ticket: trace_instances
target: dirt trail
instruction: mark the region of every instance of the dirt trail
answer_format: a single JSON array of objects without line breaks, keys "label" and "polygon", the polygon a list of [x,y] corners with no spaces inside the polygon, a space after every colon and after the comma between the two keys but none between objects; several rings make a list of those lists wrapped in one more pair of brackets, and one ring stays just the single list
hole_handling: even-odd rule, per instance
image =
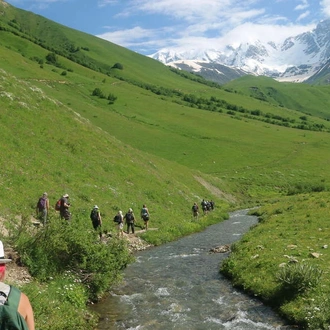
[{"label": "dirt trail", "polygon": [[218,188],[214,186],[210,183],[201,177],[195,176],[194,178],[207,189],[211,193],[215,196],[221,199],[225,200],[230,203],[235,204],[237,201],[235,197],[235,196],[225,193]]}]

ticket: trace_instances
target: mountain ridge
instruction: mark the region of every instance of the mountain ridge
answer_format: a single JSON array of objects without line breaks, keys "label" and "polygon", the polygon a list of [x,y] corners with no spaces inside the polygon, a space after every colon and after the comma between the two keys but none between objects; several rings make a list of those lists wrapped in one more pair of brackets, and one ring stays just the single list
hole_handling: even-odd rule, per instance
[{"label": "mountain ridge", "polygon": [[[232,70],[238,70],[241,75],[247,74],[260,75],[264,75],[275,79],[279,81],[298,82],[313,81],[313,76],[317,74],[326,65],[330,55],[330,18],[318,23],[315,29],[293,36],[286,38],[282,43],[276,43],[270,40],[266,42],[256,40],[252,43],[248,42],[242,43],[236,46],[228,44],[218,48],[189,50],[179,52],[172,49],[164,49],[148,56],[167,65],[201,74],[203,77],[211,76],[210,71],[206,76],[206,72],[211,70],[208,64],[219,65],[227,68],[227,71]],[[222,82],[225,78],[222,76],[217,82]],[[233,80],[230,74],[227,81]]]}]

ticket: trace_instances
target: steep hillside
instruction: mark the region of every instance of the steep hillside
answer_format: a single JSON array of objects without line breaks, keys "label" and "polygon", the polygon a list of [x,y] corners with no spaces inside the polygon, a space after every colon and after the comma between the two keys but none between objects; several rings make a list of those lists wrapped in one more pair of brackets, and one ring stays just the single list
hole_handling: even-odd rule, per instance
[{"label": "steep hillside", "polygon": [[[190,204],[207,196],[213,198],[221,205],[220,195],[204,186],[200,181],[210,182],[208,178],[201,173],[132,148],[121,142],[79,115],[73,109],[48,95],[41,89],[31,83],[20,80],[1,69],[1,90],[0,94],[1,114],[1,171],[1,216],[7,218],[22,213],[28,217],[34,214],[36,200],[43,191],[47,191],[54,205],[57,198],[66,192],[70,194],[73,214],[77,216],[88,216],[90,208],[97,203],[102,209],[105,225],[108,229],[113,226],[112,217],[120,209],[127,210],[130,206],[138,212],[143,202],[148,204],[154,217],[153,225],[166,227],[166,218],[175,217],[190,221]],[[212,180],[215,187],[221,184],[220,180]]]},{"label": "steep hillside", "polygon": [[[93,132],[102,132],[127,148],[132,147],[134,155],[139,150],[150,155],[144,159],[153,158],[166,160],[212,176],[208,179],[223,191],[244,198],[257,198],[285,193],[293,186],[302,182],[318,184],[328,176],[325,165],[328,153],[327,138],[330,127],[324,107],[327,103],[327,90],[309,87],[309,96],[316,95],[311,101],[305,96],[305,87],[290,89],[291,85],[273,85],[273,80],[267,80],[271,88],[267,87],[262,77],[257,78],[247,77],[241,78],[222,88],[185,73],[176,72],[153,60],[89,35],[65,27],[30,13],[29,14],[2,3],[4,13],[0,18],[1,25],[0,52],[4,74],[20,82],[16,85],[29,86],[18,98],[28,98],[38,90],[56,103],[80,116],[81,120],[87,120]],[[56,120],[62,118],[51,111],[52,127],[60,127],[53,133],[55,141],[63,141],[61,125]],[[102,154],[96,158],[103,163],[105,147],[92,143]],[[66,142],[74,151],[81,138],[78,134],[77,142]],[[3,109],[7,109],[10,98],[2,96]],[[43,105],[38,100],[34,107],[43,115]],[[84,54],[85,62],[80,64],[76,54]],[[3,96],[8,94],[9,84],[2,87]],[[69,161],[67,152],[58,159]],[[81,163],[69,153],[73,163]],[[103,176],[103,171],[97,171],[98,176]],[[35,142],[40,139],[36,133]],[[68,48],[67,44],[76,45]]]}]

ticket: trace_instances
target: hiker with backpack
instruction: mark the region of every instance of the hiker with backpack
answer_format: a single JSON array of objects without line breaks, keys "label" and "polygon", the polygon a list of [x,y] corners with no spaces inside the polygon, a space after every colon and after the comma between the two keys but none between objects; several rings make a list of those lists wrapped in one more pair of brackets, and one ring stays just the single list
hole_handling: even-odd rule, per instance
[{"label": "hiker with backpack", "polygon": [[36,214],[38,219],[42,221],[43,225],[45,225],[46,224],[49,211],[49,202],[48,195],[45,191],[42,196],[39,199],[37,203],[36,210]]},{"label": "hiker with backpack", "polygon": [[15,287],[1,282],[4,280],[6,269],[6,264],[12,260],[4,258],[4,250],[2,241],[0,241],[0,329],[21,330],[34,330],[35,328],[33,310],[29,300],[27,296]]},{"label": "hiker with backpack", "polygon": [[101,228],[102,224],[102,220],[101,216],[100,211],[97,205],[95,205],[91,211],[90,215],[90,219],[91,219],[94,230],[99,232],[100,240],[102,237],[102,230]]},{"label": "hiker with backpack", "polygon": [[204,198],[201,203],[202,208],[204,216],[205,214],[206,216],[208,209],[207,208],[207,204],[208,204],[206,200],[205,202]]},{"label": "hiker with backpack", "polygon": [[144,223],[144,229],[147,230],[148,230],[148,222],[150,218],[149,210],[148,209],[144,203],[143,206],[141,210],[141,218],[143,219]]},{"label": "hiker with backpack", "polygon": [[134,226],[135,218],[133,211],[130,207],[128,211],[124,216],[125,222],[127,225],[127,234],[129,234],[129,229],[131,228],[132,233],[134,234],[135,230]]},{"label": "hiker with backpack", "polygon": [[123,238],[123,215],[121,210],[119,210],[117,214],[116,214],[114,218],[114,222],[117,223],[118,234],[118,238],[119,237]]},{"label": "hiker with backpack", "polygon": [[198,220],[199,210],[199,208],[196,202],[195,202],[192,207],[193,218],[197,220]]},{"label": "hiker with backpack", "polygon": [[69,221],[71,220],[71,214],[69,211],[70,206],[71,206],[69,202],[69,196],[68,194],[64,194],[60,200],[60,204],[59,208],[60,214],[60,218]]}]

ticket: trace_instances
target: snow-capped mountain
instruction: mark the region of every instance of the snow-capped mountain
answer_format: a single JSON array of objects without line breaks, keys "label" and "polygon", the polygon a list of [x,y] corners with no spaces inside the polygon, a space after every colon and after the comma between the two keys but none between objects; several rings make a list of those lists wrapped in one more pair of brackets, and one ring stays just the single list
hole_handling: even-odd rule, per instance
[{"label": "snow-capped mountain", "polygon": [[276,43],[272,41],[265,43],[258,41],[252,43],[241,43],[239,46],[227,45],[218,49],[198,50],[190,50],[179,52],[169,49],[163,49],[149,56],[170,66],[198,73],[205,77],[206,73],[210,77],[210,70],[223,75],[222,69],[227,68],[227,73],[231,68],[232,77],[226,80],[235,79],[235,73],[239,76],[245,74],[265,75],[276,79],[282,81],[302,82],[310,78],[322,69],[327,64],[330,57],[330,19],[319,23],[315,29],[298,35],[287,38],[283,43]]}]

